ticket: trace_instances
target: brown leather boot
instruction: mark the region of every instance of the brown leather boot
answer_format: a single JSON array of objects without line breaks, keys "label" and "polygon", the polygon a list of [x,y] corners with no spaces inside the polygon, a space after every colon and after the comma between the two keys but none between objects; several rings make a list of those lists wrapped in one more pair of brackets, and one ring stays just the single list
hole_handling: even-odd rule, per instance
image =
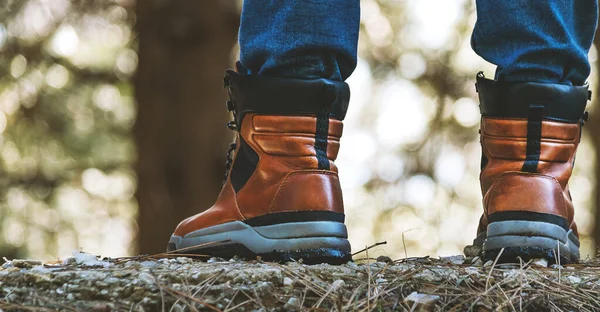
[{"label": "brown leather boot", "polygon": [[588,86],[573,86],[539,83],[513,83],[488,80],[480,73],[476,78],[482,116],[480,135],[482,150],[482,169],[480,178],[484,208],[474,245],[482,245],[484,260],[494,260],[499,256],[500,262],[513,262],[520,258],[526,261],[533,258],[545,258],[551,262],[572,263],[579,260],[579,243],[577,227],[574,221],[574,211],[568,184],[573,168],[576,150],[581,138],[581,128],[587,117],[585,107],[592,94],[588,92]]},{"label": "brown leather boot", "polygon": [[234,112],[235,121],[228,125],[239,133],[228,155],[226,179],[221,192],[214,206],[203,212],[186,219],[179,224],[169,242],[168,251],[182,250],[182,252],[228,258],[237,255],[251,260],[259,256],[264,260],[283,261],[303,259],[304,263],[343,263],[351,260],[350,247],[344,222],[344,210],[337,168],[333,162],[337,157],[342,129],[342,121],[345,116],[349,99],[349,89],[347,84],[323,79],[311,80],[286,79],[241,75],[228,69],[224,80],[225,86],[229,89],[230,99],[227,103],[228,109]]}]

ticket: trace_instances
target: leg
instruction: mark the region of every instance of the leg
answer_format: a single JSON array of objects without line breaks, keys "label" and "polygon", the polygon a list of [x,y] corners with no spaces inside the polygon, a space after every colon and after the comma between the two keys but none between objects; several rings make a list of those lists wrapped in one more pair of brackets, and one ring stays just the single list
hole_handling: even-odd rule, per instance
[{"label": "leg", "polygon": [[583,85],[591,71],[587,56],[591,46],[596,28],[598,7],[597,0],[560,1],[556,0],[513,0],[509,1],[491,0],[477,0],[477,10],[478,18],[472,37],[472,46],[476,53],[491,63],[497,65],[496,78],[501,81],[545,82],[572,85]]},{"label": "leg", "polygon": [[240,62],[242,67],[237,70],[242,73],[247,74],[306,79],[324,78],[336,80],[345,80],[355,68],[360,17],[358,0],[329,0],[325,1],[283,0],[244,0],[239,36],[240,50]]},{"label": "leg", "polygon": [[484,259],[493,261],[498,255],[501,261],[515,261],[518,259],[545,258],[552,262],[559,258],[562,263],[576,262],[579,258],[579,242],[572,201],[568,185],[581,135],[581,129],[586,118],[585,107],[590,95],[585,81],[590,71],[587,55],[593,40],[597,19],[597,0],[559,1],[536,1],[528,0],[510,1],[478,0],[478,19],[472,39],[472,46],[478,54],[498,66],[496,74],[497,81],[485,79],[482,74],[478,75],[477,82],[482,118],[481,130],[482,158],[481,188],[483,192],[484,211],[474,245],[482,247]]},{"label": "leg", "polygon": [[169,250],[202,255],[228,257],[236,255],[252,259],[259,255],[263,260],[283,261],[303,259],[305,263],[342,263],[351,260],[350,247],[344,222],[344,210],[337,168],[334,163],[337,156],[342,129],[342,123],[349,103],[349,87],[342,80],[348,77],[356,65],[357,34],[359,23],[359,0],[298,1],[274,0],[264,1],[248,0],[244,3],[240,33],[241,60],[238,64],[238,72],[227,71],[224,81],[230,95],[227,106],[236,119],[228,125],[239,133],[227,157],[227,173],[221,193],[212,207],[181,222],[172,235],[168,246]]}]

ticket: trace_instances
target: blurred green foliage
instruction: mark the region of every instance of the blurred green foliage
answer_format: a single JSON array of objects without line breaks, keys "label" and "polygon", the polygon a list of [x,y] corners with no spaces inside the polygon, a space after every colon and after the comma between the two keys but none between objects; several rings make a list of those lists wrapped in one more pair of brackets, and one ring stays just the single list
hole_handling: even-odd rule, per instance
[{"label": "blurred green foliage", "polygon": [[8,257],[23,256],[49,258],[68,255],[72,249],[84,248],[94,252],[110,250],[116,253],[128,253],[135,226],[136,205],[133,197],[136,181],[131,165],[135,159],[135,148],[130,134],[135,118],[136,109],[129,80],[137,64],[132,28],[135,21],[130,1],[8,0],[0,3],[0,255]]}]

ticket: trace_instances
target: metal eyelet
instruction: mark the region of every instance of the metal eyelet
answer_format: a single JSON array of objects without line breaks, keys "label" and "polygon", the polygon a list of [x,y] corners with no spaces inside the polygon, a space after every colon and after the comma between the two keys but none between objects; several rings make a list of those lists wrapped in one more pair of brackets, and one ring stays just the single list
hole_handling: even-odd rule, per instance
[{"label": "metal eyelet", "polygon": [[226,103],[227,110],[230,112],[235,110],[235,103],[231,100],[227,100]]},{"label": "metal eyelet", "polygon": [[239,130],[237,128],[237,125],[235,121],[231,121],[227,123],[227,127],[231,130],[235,131]]}]

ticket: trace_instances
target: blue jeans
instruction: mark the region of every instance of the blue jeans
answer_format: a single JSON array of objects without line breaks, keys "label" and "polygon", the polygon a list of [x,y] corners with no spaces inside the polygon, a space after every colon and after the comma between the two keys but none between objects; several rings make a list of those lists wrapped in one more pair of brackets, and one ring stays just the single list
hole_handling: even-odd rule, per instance
[{"label": "blue jeans", "polygon": [[[496,79],[508,81],[530,81],[582,85],[590,74],[590,66],[587,55],[592,43],[597,23],[597,0],[477,0],[478,19],[472,37],[472,46],[476,53],[497,66]],[[310,79],[321,78],[344,80],[350,75],[356,66],[358,33],[360,22],[359,0],[244,0],[239,36],[240,50],[239,71],[248,74]]]},{"label": "blue jeans", "polygon": [[243,4],[239,34],[240,56],[238,71],[252,74],[296,78],[325,78],[344,81],[354,70],[357,60],[357,49],[360,20],[360,11],[359,0],[245,0]]},{"label": "blue jeans", "polygon": [[477,20],[472,37],[471,44],[475,52],[489,62],[497,65],[496,79],[508,81],[529,81],[575,85],[583,85],[590,73],[590,65],[587,56],[593,40],[597,24],[598,0],[477,0]]}]

